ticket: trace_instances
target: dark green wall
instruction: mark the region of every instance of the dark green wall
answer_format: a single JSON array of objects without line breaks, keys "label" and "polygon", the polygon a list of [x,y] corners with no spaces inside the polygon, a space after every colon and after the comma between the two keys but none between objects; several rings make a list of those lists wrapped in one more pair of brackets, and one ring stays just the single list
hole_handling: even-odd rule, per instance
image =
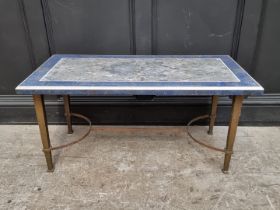
[{"label": "dark green wall", "polygon": [[[279,124],[280,120],[280,67],[278,55],[280,50],[280,1],[249,0],[120,0],[19,0],[0,0],[0,123],[34,123],[34,112],[31,98],[27,96],[16,96],[14,90],[17,84],[21,81],[53,53],[117,54],[229,54],[234,58],[254,77],[265,87],[266,95],[258,97],[251,97],[245,100],[241,124]],[[209,97],[157,98],[152,101],[141,101],[132,97],[114,98],[110,97],[102,98],[73,98],[75,111],[85,113],[91,116],[94,122],[100,124],[183,124],[195,115],[204,114],[209,108]],[[49,120],[54,123],[64,122],[60,97],[49,97],[47,103],[50,110]],[[230,99],[223,97],[219,106],[220,112],[218,123],[223,124],[227,121]]]}]

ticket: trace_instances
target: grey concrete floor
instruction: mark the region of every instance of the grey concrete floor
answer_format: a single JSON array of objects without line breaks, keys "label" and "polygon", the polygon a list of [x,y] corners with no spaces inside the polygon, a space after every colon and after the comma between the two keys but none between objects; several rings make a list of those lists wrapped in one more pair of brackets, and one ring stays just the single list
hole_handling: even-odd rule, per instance
[{"label": "grey concrete floor", "polygon": [[[188,138],[184,127],[125,127],[119,126],[95,127],[95,131],[81,143],[68,148],[54,152],[55,169],[53,173],[46,172],[46,167],[37,126],[14,126],[2,125],[0,129],[0,209],[164,209],[280,209],[280,127],[239,127],[235,147],[235,152],[232,159],[230,172],[227,176],[220,171],[223,161],[223,154],[211,151],[198,145]],[[191,127],[193,134],[214,145],[224,147],[227,129],[226,127],[215,127],[213,136],[207,136],[207,127]],[[74,134],[70,135],[66,134],[66,126],[50,126],[50,134],[53,145],[64,143],[76,138],[87,129],[82,126],[74,126]]]}]

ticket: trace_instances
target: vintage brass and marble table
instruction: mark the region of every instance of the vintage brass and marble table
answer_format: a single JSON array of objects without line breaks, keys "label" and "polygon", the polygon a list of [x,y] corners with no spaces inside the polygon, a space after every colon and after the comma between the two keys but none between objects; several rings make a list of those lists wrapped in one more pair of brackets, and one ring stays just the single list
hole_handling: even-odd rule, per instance
[{"label": "vintage brass and marble table", "polygon": [[[51,151],[65,146],[52,147],[50,142],[44,103],[44,95],[63,95],[64,99],[66,120],[68,124],[68,132],[72,133],[71,116],[83,117],[70,111],[70,96],[154,96],[212,96],[212,108],[210,114],[196,119],[201,119],[206,117],[210,118],[209,129],[209,134],[212,134],[216,113],[218,100],[218,96],[232,96],[232,109],[225,149],[220,149],[206,144],[196,139],[190,134],[191,137],[198,143],[205,146],[225,153],[223,172],[228,171],[241,110],[243,98],[245,96],[263,94],[264,89],[243,69],[229,56],[225,55],[205,56],[207,55],[197,56],[184,55],[176,56],[126,56],[83,55],[57,54],[52,56],[35,71],[16,88],[17,94],[24,94],[33,95],[36,113],[48,169],[50,171],[54,170]],[[78,142],[78,140],[67,145]]]}]

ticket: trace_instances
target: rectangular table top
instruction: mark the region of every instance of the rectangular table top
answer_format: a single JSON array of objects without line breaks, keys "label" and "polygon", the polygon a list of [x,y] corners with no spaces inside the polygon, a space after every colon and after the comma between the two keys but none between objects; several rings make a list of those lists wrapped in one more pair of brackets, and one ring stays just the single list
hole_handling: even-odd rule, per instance
[{"label": "rectangular table top", "polygon": [[57,54],[52,56],[35,71],[16,88],[17,93],[22,94],[74,95],[106,95],[110,96],[117,95],[147,95],[170,96],[197,95],[257,95],[263,93],[263,88],[243,69],[229,56],[225,55],[173,55],[166,55],[85,55]]}]

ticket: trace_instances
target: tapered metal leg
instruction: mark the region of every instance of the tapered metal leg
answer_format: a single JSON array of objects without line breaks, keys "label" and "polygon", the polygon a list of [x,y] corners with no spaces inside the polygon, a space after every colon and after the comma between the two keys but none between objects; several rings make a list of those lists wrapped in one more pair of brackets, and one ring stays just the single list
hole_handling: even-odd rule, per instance
[{"label": "tapered metal leg", "polygon": [[65,115],[68,127],[68,134],[72,134],[73,133],[72,124],[71,114],[70,105],[70,97],[68,95],[64,95],[66,96],[63,96],[64,100],[64,107]]},{"label": "tapered metal leg", "polygon": [[46,115],[44,101],[44,97],[41,95],[33,95],[34,102],[37,119],[40,131],[41,139],[43,146],[43,151],[45,155],[46,160],[49,173],[50,171],[51,173],[54,169],[53,163],[52,160],[52,156],[50,148],[51,147],[50,142],[48,128]]},{"label": "tapered metal leg", "polygon": [[211,109],[210,120],[208,134],[211,135],[213,134],[213,129],[215,122],[217,110],[218,100],[218,96],[212,96],[212,105]]},{"label": "tapered metal leg", "polygon": [[240,116],[241,112],[242,104],[243,100],[243,96],[235,96],[233,97],[232,108],[231,117],[228,131],[227,140],[225,151],[224,166],[222,170],[225,173],[227,173],[229,169],[230,162],[232,153],[233,153],[233,147],[235,139]]}]

